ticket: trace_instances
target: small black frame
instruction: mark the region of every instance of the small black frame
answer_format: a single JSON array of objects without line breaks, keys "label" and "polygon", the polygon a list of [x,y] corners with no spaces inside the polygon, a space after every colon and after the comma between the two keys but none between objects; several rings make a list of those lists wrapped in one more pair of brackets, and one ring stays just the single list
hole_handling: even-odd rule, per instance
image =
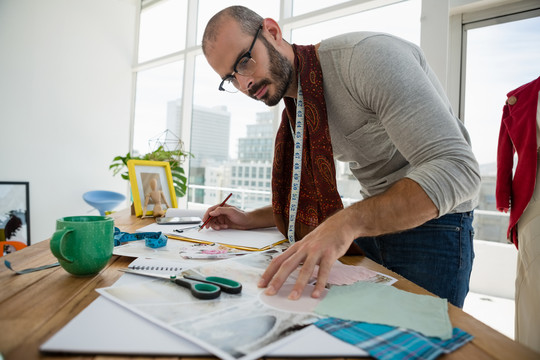
[{"label": "small black frame", "polygon": [[31,244],[30,233],[30,212],[29,189],[29,182],[5,181],[0,181],[0,240],[21,241],[27,246]]}]

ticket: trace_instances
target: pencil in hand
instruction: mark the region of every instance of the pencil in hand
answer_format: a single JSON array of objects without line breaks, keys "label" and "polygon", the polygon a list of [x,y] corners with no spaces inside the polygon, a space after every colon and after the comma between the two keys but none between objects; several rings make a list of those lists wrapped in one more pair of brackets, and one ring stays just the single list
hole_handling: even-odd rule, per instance
[{"label": "pencil in hand", "polygon": [[[209,216],[203,224],[199,227],[198,231],[200,231],[210,222],[213,217],[211,216]],[[228,200],[232,195],[232,193],[231,192],[219,206],[221,207],[225,205]]]}]

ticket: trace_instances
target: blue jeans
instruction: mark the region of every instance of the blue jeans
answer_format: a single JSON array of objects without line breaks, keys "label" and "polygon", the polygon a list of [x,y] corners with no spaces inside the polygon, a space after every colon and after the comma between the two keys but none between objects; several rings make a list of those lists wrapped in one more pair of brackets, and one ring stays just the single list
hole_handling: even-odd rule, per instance
[{"label": "blue jeans", "polygon": [[365,253],[367,257],[404,277],[436,295],[461,308],[469,289],[469,281],[474,257],[473,242],[474,233],[472,225],[473,217],[473,212],[448,214],[436,219],[431,220],[416,228],[398,233],[372,237],[364,237],[354,240]]}]

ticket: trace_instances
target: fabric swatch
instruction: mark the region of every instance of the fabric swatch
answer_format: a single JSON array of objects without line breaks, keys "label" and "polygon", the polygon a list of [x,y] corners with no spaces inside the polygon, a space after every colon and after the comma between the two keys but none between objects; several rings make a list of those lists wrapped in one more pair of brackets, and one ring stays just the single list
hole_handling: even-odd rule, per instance
[{"label": "fabric swatch", "polygon": [[390,286],[367,282],[358,282],[350,285],[340,286],[333,286],[315,309],[316,314],[348,320],[366,322],[410,329],[429,337],[437,337],[443,340],[450,339],[452,335],[452,326],[449,318],[447,300],[428,295],[420,295],[407,292]]},{"label": "fabric swatch", "polygon": [[353,345],[367,352],[373,357],[379,360],[411,359],[428,360],[436,359],[440,355],[450,353],[473,339],[473,336],[465,332],[458,328],[454,328],[452,337],[448,340],[426,337],[419,333],[410,330],[383,325],[349,321],[333,318],[326,318],[320,320],[315,323],[316,326],[333,336],[343,341]]}]

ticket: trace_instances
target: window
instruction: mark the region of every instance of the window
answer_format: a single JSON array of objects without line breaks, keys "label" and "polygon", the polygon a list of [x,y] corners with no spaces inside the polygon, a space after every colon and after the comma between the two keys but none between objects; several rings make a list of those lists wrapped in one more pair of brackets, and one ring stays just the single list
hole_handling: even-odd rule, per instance
[{"label": "window", "polygon": [[477,239],[501,242],[506,242],[506,234],[508,223],[508,216],[497,211],[495,203],[496,160],[498,140],[502,110],[508,92],[539,77],[540,51],[540,10],[515,15],[511,15],[470,23],[464,25],[465,80],[462,85],[464,96],[462,103],[462,117],[470,134],[473,150],[480,164],[482,180],[479,206],[475,213],[475,230]]},{"label": "window", "polygon": [[140,21],[139,48],[139,54],[138,59],[140,63],[144,62],[151,59],[161,57],[185,48],[187,7],[188,0],[165,0],[157,3],[148,7],[141,12]]},{"label": "window", "polygon": [[[326,0],[293,0],[293,15],[300,15],[318,10],[325,8],[329,6],[329,2]],[[333,0],[330,5],[334,5],[347,1],[345,0]]]},{"label": "window", "polygon": [[197,44],[201,44],[204,31],[206,25],[212,16],[224,8],[234,5],[239,5],[247,7],[260,14],[263,18],[268,17],[275,19],[279,19],[279,1],[261,1],[239,0],[222,0],[218,1],[212,0],[198,0],[198,8],[197,39]]},{"label": "window", "polygon": [[[190,164],[190,184],[196,179],[191,175],[201,173],[203,168],[214,168],[229,167],[234,164],[238,165],[238,177],[249,177],[249,167],[244,169],[240,160],[250,161],[249,144],[246,144],[246,152],[239,153],[239,140],[246,137],[246,128],[248,124],[254,123],[258,114],[271,112],[273,111],[261,103],[256,102],[242,94],[232,94],[218,91],[219,77],[209,65],[203,55],[198,55],[195,64],[195,76],[193,90],[193,107],[200,109],[199,113],[192,112],[191,151],[195,155],[195,159]],[[197,177],[197,185],[218,185],[214,180],[203,177]],[[221,186],[229,186],[230,180],[223,175]],[[203,198],[197,198],[197,202],[210,203]],[[210,140],[207,135],[208,131],[216,135]],[[234,203],[235,199],[231,199],[230,205],[240,205]],[[205,190],[205,194],[219,190]],[[194,147],[197,143],[201,146]],[[214,115],[210,118],[210,113]]]},{"label": "window", "polygon": [[[138,72],[137,77],[137,87],[134,120],[133,149],[134,153],[144,154],[153,150],[153,144],[149,141],[172,126],[176,126],[180,121],[178,109],[179,104],[178,99],[181,92],[182,86],[183,61],[177,61],[171,63]],[[179,135],[176,131],[175,134]]]},{"label": "window", "polygon": [[[419,45],[420,43],[420,26],[421,4],[421,0],[410,0],[347,15],[292,30],[292,41],[295,43],[317,43],[322,39],[331,37],[342,33],[358,31],[377,31],[389,33],[400,37]],[[348,164],[338,163],[337,167],[344,167],[347,169],[342,172],[337,171],[337,178],[338,190],[343,199],[344,207],[361,199],[360,191],[360,186],[348,168]]]},{"label": "window", "polygon": [[393,34],[410,41],[416,44],[420,44],[420,24],[421,4],[421,0],[410,0],[345,16],[296,29],[293,32],[292,41],[296,43],[314,43],[318,42],[322,39],[327,38],[348,32],[363,31],[378,31]]},{"label": "window", "polygon": [[[270,201],[270,184],[275,130],[281,118],[280,105],[270,108],[241,94],[231,94],[218,91],[219,77],[208,64],[200,48],[203,32],[208,21],[217,11],[234,4],[249,6],[264,17],[270,17],[280,22],[287,40],[299,43],[316,43],[322,39],[341,33],[363,30],[390,32],[419,44],[420,34],[420,0],[395,1],[382,7],[378,1],[340,1],[328,2],[309,0],[255,2],[246,0],[143,0],[140,22],[138,63],[134,68],[136,81],[133,128],[133,152],[145,153],[153,149],[149,140],[168,130],[190,146],[185,149],[195,155],[189,162],[189,187],[187,201],[210,204],[218,202],[223,193],[228,194],[231,188],[238,189],[230,200],[231,205],[243,205],[247,209],[261,206]],[[258,184],[257,189],[268,193],[256,196],[243,191]],[[346,174],[340,181],[351,181]],[[262,185],[257,179],[265,179]],[[348,185],[339,189],[349,189]]]}]

